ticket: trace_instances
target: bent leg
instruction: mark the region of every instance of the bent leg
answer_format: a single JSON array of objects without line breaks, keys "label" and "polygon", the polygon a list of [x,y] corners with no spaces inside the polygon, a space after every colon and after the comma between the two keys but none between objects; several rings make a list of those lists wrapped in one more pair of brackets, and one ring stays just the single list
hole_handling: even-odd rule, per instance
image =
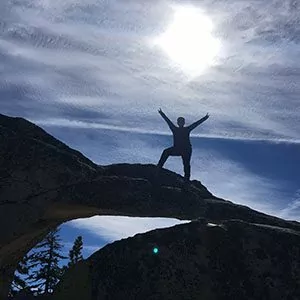
[{"label": "bent leg", "polygon": [[170,155],[172,155],[174,151],[174,148],[172,147],[168,148],[167,148],[163,151],[159,161],[157,165],[158,167],[162,168],[164,164]]},{"label": "bent leg", "polygon": [[186,181],[189,181],[190,179],[191,168],[190,163],[192,152],[192,150],[188,150],[186,151],[182,154],[182,158],[184,169],[184,177]]}]

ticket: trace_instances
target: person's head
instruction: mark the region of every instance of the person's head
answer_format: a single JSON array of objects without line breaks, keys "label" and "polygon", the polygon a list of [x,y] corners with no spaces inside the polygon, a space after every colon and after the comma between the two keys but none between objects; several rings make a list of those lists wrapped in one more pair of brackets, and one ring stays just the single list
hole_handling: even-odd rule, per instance
[{"label": "person's head", "polygon": [[185,119],[182,117],[178,117],[177,119],[177,123],[179,127],[183,127],[185,124]]}]

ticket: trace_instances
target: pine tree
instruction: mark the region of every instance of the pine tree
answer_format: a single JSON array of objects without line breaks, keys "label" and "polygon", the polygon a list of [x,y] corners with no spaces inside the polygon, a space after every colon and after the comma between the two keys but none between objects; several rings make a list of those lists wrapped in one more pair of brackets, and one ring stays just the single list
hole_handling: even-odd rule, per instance
[{"label": "pine tree", "polygon": [[60,260],[67,258],[61,255],[61,250],[63,246],[59,237],[58,233],[59,229],[55,229],[48,234],[43,241],[40,242],[34,249],[33,253],[29,257],[29,267],[33,270],[30,274],[27,279],[32,289],[37,290],[42,294],[48,294],[52,292],[55,286],[61,278],[62,274],[62,269],[59,265]]},{"label": "pine tree", "polygon": [[14,296],[20,292],[21,291],[30,289],[26,282],[26,275],[27,277],[29,272],[28,261],[28,257],[26,254],[21,261],[19,263],[15,272],[12,284],[11,285],[9,293],[9,296]]},{"label": "pine tree", "polygon": [[83,245],[82,236],[78,236],[75,240],[72,248],[69,252],[69,258],[70,260],[68,264],[68,267],[70,267],[74,265],[78,262],[83,259],[82,254]]}]

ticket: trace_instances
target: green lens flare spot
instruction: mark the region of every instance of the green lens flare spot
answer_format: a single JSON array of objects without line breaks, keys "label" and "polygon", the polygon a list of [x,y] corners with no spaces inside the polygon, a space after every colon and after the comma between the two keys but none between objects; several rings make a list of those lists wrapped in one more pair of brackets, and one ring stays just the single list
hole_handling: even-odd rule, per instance
[{"label": "green lens flare spot", "polygon": [[159,250],[157,247],[154,247],[153,249],[153,253],[156,254],[158,254]]}]

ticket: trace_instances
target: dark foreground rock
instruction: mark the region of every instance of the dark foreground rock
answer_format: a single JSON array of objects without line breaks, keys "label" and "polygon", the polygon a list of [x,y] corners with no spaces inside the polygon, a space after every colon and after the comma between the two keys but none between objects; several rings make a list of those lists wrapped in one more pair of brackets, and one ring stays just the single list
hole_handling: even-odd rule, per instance
[{"label": "dark foreground rock", "polygon": [[16,118],[0,115],[0,273],[0,300],[5,298],[15,269],[19,260],[53,228],[69,220],[97,215],[110,215],[152,217],[168,217],[193,220],[202,217],[214,222],[233,219],[239,219],[247,222],[265,224],[299,230],[299,224],[295,222],[290,222],[260,213],[244,206],[234,204],[214,196],[198,181],[193,181],[188,189],[184,189],[182,177],[172,172],[165,170],[159,173],[154,165],[129,164],[121,164],[109,166],[101,166],[97,165],[85,157],[79,152],[70,148],[50,135],[39,127],[21,118]]},{"label": "dark foreground rock", "polygon": [[[94,254],[87,260],[82,262],[68,273],[62,281],[54,295],[54,300],[73,299],[99,300],[148,299],[154,300],[163,299],[180,299],[225,300],[229,299],[250,300],[300,300],[300,232],[283,228],[248,223],[237,220],[224,221],[217,226],[211,225],[203,220],[166,229],[159,229],[108,245]],[[156,255],[152,251],[155,246],[159,249]]]}]

